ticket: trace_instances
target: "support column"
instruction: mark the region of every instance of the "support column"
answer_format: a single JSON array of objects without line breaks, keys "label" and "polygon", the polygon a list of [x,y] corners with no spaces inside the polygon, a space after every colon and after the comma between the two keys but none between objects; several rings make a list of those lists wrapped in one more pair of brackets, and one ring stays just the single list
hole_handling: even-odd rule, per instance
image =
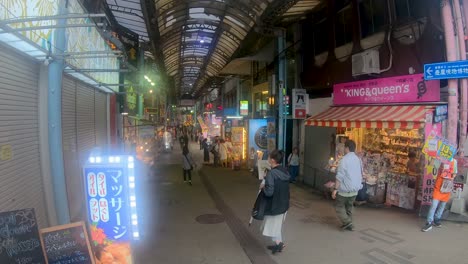
[{"label": "support column", "polygon": [[[460,156],[464,156],[464,144],[467,138],[468,106],[468,79],[461,79],[461,92],[460,115],[460,125],[459,154]],[[460,50],[460,60],[467,60],[466,51],[465,34],[464,30],[463,15],[467,18],[467,12],[466,14],[468,2],[467,0],[463,0],[463,11],[459,1],[455,1],[455,5],[457,26],[458,31],[457,32],[458,39]]]},{"label": "support column", "polygon": [[[457,136],[458,114],[458,83],[456,79],[449,79],[448,82],[448,113],[447,134],[447,138],[452,144],[457,144]],[[446,49],[447,61],[457,61],[457,50],[455,37],[451,4],[448,0],[441,1],[442,13],[442,20],[446,45]]]},{"label": "support column", "polygon": [[138,117],[141,118],[143,117],[143,111],[144,99],[144,95],[141,93],[139,93],[138,96]]},{"label": "support column", "polygon": [[[58,224],[66,224],[70,222],[68,199],[66,191],[66,182],[64,172],[62,138],[62,122],[61,118],[62,110],[61,104],[62,94],[62,79],[64,64],[63,56],[61,56],[66,49],[66,40],[65,27],[55,29],[54,35],[54,54],[60,55],[49,64],[48,81],[48,132],[50,159],[50,164],[54,194],[54,199],[58,222]],[[61,0],[59,3],[59,15],[64,15],[68,13],[66,6],[67,0]],[[60,19],[56,22],[58,26],[63,26],[67,23],[66,19]]]},{"label": "support column", "polygon": [[[285,31],[281,30],[281,35],[277,39],[277,46],[279,62],[278,69],[278,105],[279,103],[278,112],[278,144],[277,148],[285,151],[285,144],[286,128],[284,108],[284,96],[286,93],[287,82],[286,71],[286,66],[285,47],[286,43],[285,36]],[[283,161],[284,164],[285,157]]]},{"label": "support column", "polygon": [[236,89],[236,116],[240,116],[240,105],[241,95],[240,78],[237,78]]},{"label": "support column", "polygon": [[138,93],[137,114],[139,118],[143,118],[143,109],[144,101],[143,103],[144,98],[143,96],[145,91],[144,86],[148,84],[144,78],[145,74],[144,54],[144,50],[140,42],[140,54],[138,63],[139,69],[138,80],[139,88],[137,89]]}]

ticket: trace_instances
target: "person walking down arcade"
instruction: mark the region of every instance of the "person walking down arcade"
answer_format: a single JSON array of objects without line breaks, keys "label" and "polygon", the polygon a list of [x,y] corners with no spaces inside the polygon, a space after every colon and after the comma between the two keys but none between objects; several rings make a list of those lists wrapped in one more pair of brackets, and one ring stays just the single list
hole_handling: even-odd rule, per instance
[{"label": "person walking down arcade", "polygon": [[297,175],[298,177],[299,171],[299,160],[298,149],[299,148],[295,147],[292,150],[292,152],[289,156],[287,162],[288,160],[288,165],[289,171],[291,178],[290,182],[294,183],[296,180]]},{"label": "person walking down arcade", "polygon": [[344,155],[338,166],[335,185],[335,189],[332,193],[332,198],[336,200],[335,205],[335,209],[338,217],[342,223],[341,229],[352,231],[354,230],[352,214],[353,214],[353,204],[358,192],[362,187],[362,166],[361,161],[355,153],[356,146],[355,142],[351,140],[347,140],[344,144]]},{"label": "person walking down arcade", "polygon": [[290,176],[286,168],[280,165],[283,159],[283,152],[278,150],[273,150],[269,156],[269,162],[272,169],[266,174],[264,185],[262,182],[261,186],[266,197],[268,197],[269,203],[265,212],[265,216],[262,225],[263,235],[271,238],[275,244],[267,247],[274,254],[283,250],[285,246],[283,242],[282,231],[282,227],[286,217],[286,214],[289,208],[289,201],[290,197],[289,186],[289,182]]},{"label": "person walking down arcade", "polygon": [[188,181],[189,185],[192,185],[191,171],[194,169],[195,165],[195,164],[191,155],[189,152],[188,148],[186,145],[183,149],[182,156],[183,173],[184,183],[186,183],[188,178]]},{"label": "person walking down arcade", "polygon": [[453,180],[457,173],[457,162],[454,158],[449,164],[442,164],[440,165],[434,187],[432,203],[427,216],[425,225],[421,231],[426,232],[432,229],[433,226],[437,227],[441,227],[441,220],[446,204],[450,200],[450,196],[453,188]]}]

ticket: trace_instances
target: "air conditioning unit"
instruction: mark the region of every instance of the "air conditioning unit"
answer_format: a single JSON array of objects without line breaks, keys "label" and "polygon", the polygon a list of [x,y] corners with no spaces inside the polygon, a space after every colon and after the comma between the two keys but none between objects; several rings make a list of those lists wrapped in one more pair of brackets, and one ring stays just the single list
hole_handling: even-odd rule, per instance
[{"label": "air conditioning unit", "polygon": [[367,51],[360,53],[352,55],[352,75],[355,76],[370,74],[379,74],[380,72],[380,68],[379,51],[377,50],[367,50]]}]

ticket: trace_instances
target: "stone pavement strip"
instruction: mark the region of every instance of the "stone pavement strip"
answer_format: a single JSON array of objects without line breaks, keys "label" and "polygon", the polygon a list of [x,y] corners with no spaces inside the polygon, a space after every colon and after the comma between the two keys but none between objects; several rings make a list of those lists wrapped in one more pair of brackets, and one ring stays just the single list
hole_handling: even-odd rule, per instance
[{"label": "stone pavement strip", "polygon": [[[464,224],[445,222],[442,228],[434,228],[431,232],[423,233],[420,229],[424,221],[411,212],[392,208],[374,208],[360,207],[355,210],[356,232],[343,232],[338,229],[339,224],[331,201],[315,194],[307,188],[291,185],[291,205],[284,227],[285,250],[281,253],[273,255],[264,247],[272,242],[261,235],[258,220],[249,226],[250,211],[256,196],[259,182],[246,170],[236,171],[225,168],[215,168],[205,165],[194,177],[194,186],[189,186],[183,183],[180,150],[175,149],[172,154],[162,154],[154,174],[140,179],[139,204],[142,240],[135,248],[136,263],[254,263],[331,264],[335,263],[370,264],[468,263],[468,252],[465,245],[468,233],[468,226]],[[207,214],[222,216],[213,218],[226,220],[217,224],[204,224],[197,222],[196,218]],[[191,151],[200,165],[202,154],[197,145],[191,145]]]}]

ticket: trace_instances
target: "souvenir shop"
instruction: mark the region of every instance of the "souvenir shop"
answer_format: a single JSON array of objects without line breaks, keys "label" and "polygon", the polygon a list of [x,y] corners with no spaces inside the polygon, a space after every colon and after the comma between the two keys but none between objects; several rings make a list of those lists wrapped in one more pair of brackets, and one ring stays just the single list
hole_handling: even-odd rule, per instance
[{"label": "souvenir shop", "polygon": [[[355,141],[357,146],[356,153],[361,158],[368,202],[376,204],[382,204],[391,205],[407,209],[416,209],[419,205],[423,195],[423,181],[426,172],[425,167],[426,162],[422,151],[426,138],[430,135],[441,135],[442,123],[447,115],[446,104],[438,102],[440,97],[438,82],[424,82],[421,75],[404,76],[334,85],[333,106],[323,112],[309,118],[305,121],[306,126],[312,126],[314,130],[323,127],[334,128],[329,152],[325,151],[321,158],[330,181],[334,181],[336,169],[344,153],[344,142],[349,139]],[[411,101],[419,96],[409,96],[413,92],[417,93],[419,84],[432,89],[416,101]],[[408,91],[406,97],[401,96],[404,91]],[[311,138],[306,135],[306,139]]]}]

